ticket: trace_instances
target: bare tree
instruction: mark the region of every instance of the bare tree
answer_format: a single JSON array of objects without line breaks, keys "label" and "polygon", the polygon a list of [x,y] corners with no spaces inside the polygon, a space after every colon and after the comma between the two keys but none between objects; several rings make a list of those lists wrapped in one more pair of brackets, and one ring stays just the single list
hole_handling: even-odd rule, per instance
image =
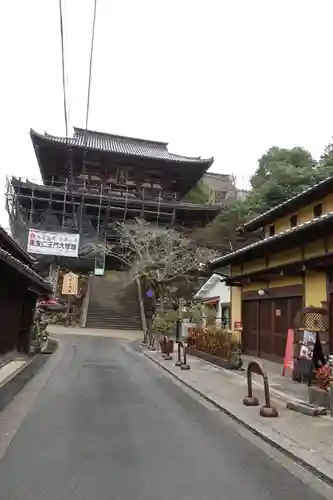
[{"label": "bare tree", "polygon": [[155,286],[159,284],[168,285],[181,281],[191,281],[198,271],[205,264],[216,256],[216,251],[197,244],[177,231],[153,225],[141,220],[137,220],[133,223],[122,223],[117,226],[121,241],[121,246],[107,246],[107,253],[120,259],[128,267],[128,277],[131,282],[139,279],[148,285]]}]

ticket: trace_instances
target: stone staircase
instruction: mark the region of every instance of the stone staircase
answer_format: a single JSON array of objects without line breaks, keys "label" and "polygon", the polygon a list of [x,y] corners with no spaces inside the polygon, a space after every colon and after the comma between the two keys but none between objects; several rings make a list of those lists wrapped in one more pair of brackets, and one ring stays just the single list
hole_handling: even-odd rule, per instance
[{"label": "stone staircase", "polygon": [[102,276],[93,276],[87,315],[86,327],[93,328],[128,330],[141,330],[142,328],[137,286],[135,282],[128,286],[124,286],[124,282],[123,273],[119,271],[108,271]]}]

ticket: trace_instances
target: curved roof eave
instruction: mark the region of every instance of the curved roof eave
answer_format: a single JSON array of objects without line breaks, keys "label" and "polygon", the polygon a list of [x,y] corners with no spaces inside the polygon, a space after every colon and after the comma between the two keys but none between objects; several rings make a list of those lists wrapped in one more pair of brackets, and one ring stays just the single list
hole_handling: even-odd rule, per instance
[{"label": "curved roof eave", "polygon": [[312,196],[315,197],[315,193],[318,192],[318,200],[321,196],[320,190],[333,185],[333,176],[331,176],[305,190],[280,204],[272,208],[241,226],[239,229],[243,229],[247,231],[254,231],[260,228],[265,224],[272,222],[277,218],[282,217],[298,209],[303,206],[305,198]]},{"label": "curved roof eave", "polygon": [[[67,138],[55,136],[47,133],[41,134],[30,128],[30,135],[35,149],[34,137],[51,144],[65,145],[65,146],[79,149],[83,149],[93,151],[98,151],[106,153],[112,153],[124,156],[134,156],[146,159],[150,159],[170,163],[180,163],[196,166],[194,165],[205,167],[205,172],[214,163],[214,157],[203,159],[199,157],[190,157],[178,155],[171,153],[166,149],[151,148],[155,149],[161,153],[163,152],[165,156],[161,155],[152,156],[148,154],[136,154],[135,152],[121,151],[116,151],[105,148],[89,146],[81,143],[77,138]],[[144,145],[155,142],[153,141],[144,141]],[[168,143],[158,143],[162,145]],[[121,136],[113,136],[118,138]],[[124,138],[127,139],[131,138]]]}]

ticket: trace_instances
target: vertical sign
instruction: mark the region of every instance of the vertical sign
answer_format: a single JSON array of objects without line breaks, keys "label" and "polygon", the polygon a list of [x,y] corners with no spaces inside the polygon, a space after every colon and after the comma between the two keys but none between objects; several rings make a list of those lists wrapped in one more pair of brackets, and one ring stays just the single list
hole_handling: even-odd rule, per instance
[{"label": "vertical sign", "polygon": [[65,274],[63,278],[62,293],[64,295],[72,295],[77,296],[78,292],[78,275],[75,274],[71,272],[66,274]]},{"label": "vertical sign", "polygon": [[285,349],[284,364],[282,374],[284,377],[287,369],[293,370],[293,350],[294,336],[294,332],[292,329],[288,329],[286,345]]}]

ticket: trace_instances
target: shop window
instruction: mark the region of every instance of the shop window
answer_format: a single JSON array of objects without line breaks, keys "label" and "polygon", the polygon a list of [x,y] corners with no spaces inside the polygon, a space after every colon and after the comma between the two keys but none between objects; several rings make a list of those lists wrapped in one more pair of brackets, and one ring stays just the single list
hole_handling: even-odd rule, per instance
[{"label": "shop window", "polygon": [[269,235],[270,237],[275,235],[275,227],[276,226],[272,225],[270,226],[269,227]]},{"label": "shop window", "polygon": [[320,203],[316,205],[313,208],[313,212],[314,218],[317,218],[321,216],[323,212],[322,208],[322,204]]},{"label": "shop window", "polygon": [[296,227],[298,223],[298,219],[297,214],[290,216],[290,226],[291,228]]}]

